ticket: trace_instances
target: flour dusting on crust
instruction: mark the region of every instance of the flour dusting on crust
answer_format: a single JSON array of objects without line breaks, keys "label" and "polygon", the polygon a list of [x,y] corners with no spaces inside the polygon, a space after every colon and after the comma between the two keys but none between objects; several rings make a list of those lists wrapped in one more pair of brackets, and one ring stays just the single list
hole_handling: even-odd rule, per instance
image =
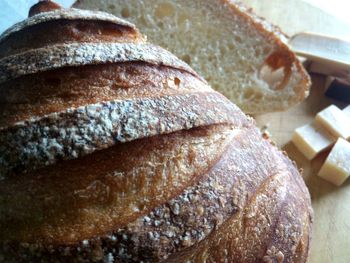
[{"label": "flour dusting on crust", "polygon": [[13,126],[0,130],[0,176],[5,176],[15,170],[20,171],[30,170],[43,166],[53,164],[60,160],[74,159],[79,157],[111,146],[117,143],[130,141],[161,134],[165,134],[185,129],[223,123],[232,123],[238,127],[251,124],[246,119],[242,118],[242,114],[237,107],[232,104],[220,94],[214,92],[210,93],[188,94],[180,96],[167,96],[156,98],[112,101],[93,104],[74,108],[70,108],[63,112],[53,113],[41,117],[18,123]]},{"label": "flour dusting on crust", "polygon": [[136,61],[141,61],[156,65],[164,65],[186,71],[198,77],[198,75],[185,63],[169,52],[160,47],[154,45],[141,43],[71,43],[69,44],[59,44],[27,51],[6,57],[0,60],[0,83],[7,81],[7,80],[30,74],[70,66],[78,66]]},{"label": "flour dusting on crust", "polygon": [[127,21],[105,12],[97,11],[84,10],[72,8],[70,9],[61,9],[48,12],[40,13],[33,16],[14,25],[5,31],[0,37],[0,42],[7,38],[12,34],[22,30],[25,28],[36,25],[38,24],[56,20],[89,20],[104,21],[131,28],[136,30],[135,25]]}]

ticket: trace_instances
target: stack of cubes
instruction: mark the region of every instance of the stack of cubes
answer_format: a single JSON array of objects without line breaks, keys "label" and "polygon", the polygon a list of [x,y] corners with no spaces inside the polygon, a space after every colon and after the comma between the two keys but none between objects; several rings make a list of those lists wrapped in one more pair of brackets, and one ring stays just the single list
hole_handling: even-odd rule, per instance
[{"label": "stack of cubes", "polygon": [[313,122],[295,130],[292,139],[293,142],[299,150],[307,159],[312,160],[320,153],[328,150],[332,148],[326,160],[318,173],[319,176],[332,183],[339,186],[349,177],[350,173],[350,105],[342,110],[335,106],[331,105],[317,114]]}]

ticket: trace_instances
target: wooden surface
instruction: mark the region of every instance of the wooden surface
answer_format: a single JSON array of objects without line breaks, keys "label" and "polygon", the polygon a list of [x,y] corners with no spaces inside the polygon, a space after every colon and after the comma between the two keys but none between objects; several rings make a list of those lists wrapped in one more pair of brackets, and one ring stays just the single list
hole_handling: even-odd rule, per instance
[{"label": "wooden surface", "polygon": [[[350,179],[341,187],[336,187],[316,176],[321,165],[326,156],[326,153],[311,162],[307,161],[303,156],[290,141],[293,132],[296,128],[312,121],[316,113],[331,103],[337,103],[326,98],[323,94],[323,90],[325,78],[320,75],[313,75],[312,78],[313,83],[310,95],[308,99],[299,105],[283,113],[272,113],[259,116],[255,116],[257,122],[260,127],[266,125],[273,139],[281,148],[285,150],[292,159],[296,161],[298,167],[304,169],[303,176],[311,194],[314,213],[314,218],[313,237],[311,247],[310,263],[350,263]],[[350,27],[321,10],[300,0],[242,0],[255,9],[255,12],[280,26],[287,34],[292,35],[301,31],[314,31],[319,33],[343,36],[350,35]],[[339,103],[338,106],[344,106]]]}]

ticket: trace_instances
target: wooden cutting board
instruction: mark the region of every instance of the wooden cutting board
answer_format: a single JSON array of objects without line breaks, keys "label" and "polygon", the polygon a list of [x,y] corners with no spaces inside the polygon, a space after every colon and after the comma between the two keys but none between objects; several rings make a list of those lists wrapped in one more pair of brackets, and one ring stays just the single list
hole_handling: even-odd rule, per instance
[{"label": "wooden cutting board", "polygon": [[[290,141],[293,132],[296,128],[312,121],[318,111],[333,103],[339,106],[344,106],[325,97],[323,93],[325,77],[320,75],[312,75],[313,83],[310,96],[301,104],[285,112],[265,114],[255,117],[259,127],[267,126],[273,140],[283,149],[287,152],[291,159],[295,160],[299,168],[303,169],[303,176],[311,194],[314,216],[313,236],[311,246],[310,263],[350,263],[350,179],[341,187],[336,187],[315,176],[327,154],[320,156],[311,162],[304,158]],[[303,31],[308,31],[339,36],[350,36],[350,26],[319,9],[301,0],[243,0],[247,5],[252,6],[256,13],[266,18],[282,28],[287,34],[291,35]]]}]

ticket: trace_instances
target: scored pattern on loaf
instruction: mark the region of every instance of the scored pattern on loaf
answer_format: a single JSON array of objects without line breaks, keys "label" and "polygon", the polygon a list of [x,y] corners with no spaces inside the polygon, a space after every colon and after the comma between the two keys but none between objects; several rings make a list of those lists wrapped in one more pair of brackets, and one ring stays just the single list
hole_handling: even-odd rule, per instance
[{"label": "scored pattern on loaf", "polygon": [[[284,201],[297,198],[293,193],[304,194],[297,183],[288,189],[288,182],[295,180],[302,183],[301,178],[295,174],[296,170],[289,170],[289,161],[284,162],[281,152],[269,152],[271,145],[265,141],[255,142],[261,136],[256,128],[249,128],[240,131],[231,142],[219,161],[198,183],[188,188],[178,196],[157,207],[147,214],[121,228],[95,238],[86,239],[73,246],[67,245],[60,247],[67,253],[64,255],[87,259],[94,254],[95,249],[101,250],[100,259],[109,257],[115,259],[137,262],[147,259],[175,259],[169,255],[175,252],[183,252],[191,248],[191,258],[196,262],[201,262],[193,246],[202,246],[207,243],[209,251],[203,250],[198,251],[211,257],[215,254],[216,248],[227,241],[227,249],[235,245],[237,250],[233,250],[226,253],[222,250],[220,259],[238,259],[240,254],[232,255],[232,253],[242,253],[242,258],[254,257],[250,248],[253,244],[247,241],[254,235],[261,236],[261,240],[254,240],[263,246],[268,244],[268,248],[274,247],[277,253],[283,251],[284,258],[289,258],[288,252],[284,251],[282,247],[297,246],[303,236],[308,234],[309,229],[304,227],[301,218],[307,217],[309,211],[300,204],[306,202],[302,198],[293,203],[280,202],[283,196]],[[60,258],[60,251],[51,251],[43,245],[29,245],[18,248],[25,254],[28,250],[34,251],[33,260],[37,257],[47,256]],[[213,242],[213,236],[217,235],[217,231],[224,232],[223,226],[230,230],[235,226],[238,230],[232,235],[236,238],[229,238],[224,241]],[[276,206],[273,215],[266,211],[260,214],[256,203],[269,206]],[[280,245],[269,239],[269,235],[264,231],[269,231],[280,240],[284,240]],[[248,232],[245,236],[246,243],[241,244],[239,236],[244,235],[245,227]],[[268,220],[272,224],[276,223],[276,228],[265,225],[263,219]],[[266,250],[266,258],[273,260],[274,255]],[[293,221],[287,219],[300,214],[300,219]],[[307,249],[303,248],[302,258],[307,257]],[[259,146],[256,152],[252,153],[250,148],[254,146]],[[265,202],[268,196],[272,196],[271,202]],[[260,223],[254,228],[257,218]],[[281,210],[289,212],[280,215]],[[250,224],[240,224],[241,220]],[[227,222],[231,223],[232,227],[227,227]],[[259,174],[253,172],[261,169]],[[145,252],[140,254],[138,249]],[[256,255],[260,251],[253,251]],[[8,250],[12,249],[9,243]],[[249,136],[243,135],[245,131]],[[241,164],[242,157],[245,161]],[[244,210],[249,207],[249,211]]]},{"label": "scored pattern on loaf", "polygon": [[79,157],[97,150],[103,149],[120,142],[125,142],[160,134],[164,134],[184,129],[189,129],[201,126],[223,123],[232,123],[238,127],[247,126],[252,123],[244,120],[238,109],[221,95],[213,92],[205,94],[188,94],[180,96],[167,96],[156,98],[113,101],[99,103],[68,109],[63,112],[49,114],[45,116],[22,122],[8,128],[0,130],[0,168],[0,175],[5,176],[13,170],[31,170],[44,165],[52,164],[61,159],[65,160]]},{"label": "scored pattern on loaf", "polygon": [[95,64],[113,63],[120,62],[141,61],[157,65],[163,65],[183,70],[197,76],[197,74],[186,64],[169,52],[159,47],[150,44],[120,43],[72,43],[68,44],[60,44],[28,51],[10,56],[4,58],[0,60],[0,83],[4,82],[10,79],[25,75],[70,66],[79,66]]},{"label": "scored pattern on loaf", "polygon": [[43,13],[40,13],[16,24],[5,31],[0,37],[0,41],[4,40],[11,35],[26,28],[39,24],[50,21],[59,20],[89,20],[104,21],[131,28],[136,30],[135,25],[124,20],[114,16],[108,13],[96,11],[84,10],[72,8],[68,10],[65,9],[61,9]]},{"label": "scored pattern on loaf", "polygon": [[[252,119],[246,116],[226,98],[213,90],[188,65],[160,47],[147,44],[134,26],[109,15],[75,10],[43,11],[51,9],[43,1],[34,7],[31,13],[42,12],[16,25],[0,37],[3,50],[0,61],[0,92],[4,102],[0,105],[5,115],[0,128],[0,261],[13,262],[142,262],[157,262],[165,259],[170,262],[218,262],[275,261],[275,255],[284,257],[285,262],[306,263],[310,235],[311,217],[310,198],[295,166],[275,147],[262,138]],[[66,38],[60,37],[64,32],[68,33]],[[51,33],[56,26],[60,29]]]},{"label": "scored pattern on loaf", "polygon": [[[174,133],[150,137],[126,143],[122,143],[77,159],[62,162],[27,173],[18,180],[18,176],[1,181],[0,188],[1,195],[6,197],[0,215],[0,223],[14,217],[19,224],[12,225],[12,220],[3,223],[3,232],[7,232],[9,239],[14,240],[21,238],[26,232],[23,242],[33,242],[40,240],[45,243],[65,244],[78,242],[84,239],[90,239],[97,235],[101,235],[121,227],[145,214],[181,192],[191,186],[206,174],[208,168],[220,158],[233,138],[245,133],[246,129],[236,129],[225,124],[178,131]],[[18,229],[18,225],[29,221],[33,224]],[[41,206],[51,208],[42,210]],[[22,211],[20,216],[16,211]],[[95,228],[89,228],[93,224]],[[95,214],[97,208],[99,212]]]},{"label": "scored pattern on loaf", "polygon": [[[240,196],[238,192],[232,195],[231,189],[237,182],[234,180],[229,180],[224,172],[220,172],[219,176],[216,175],[221,167],[216,167],[202,178],[199,183],[191,186],[178,196],[159,206],[146,215],[138,218],[138,219],[125,227],[118,229],[97,239],[87,239],[79,242],[79,249],[65,247],[72,255],[77,254],[83,258],[92,251],[95,246],[100,246],[99,241],[107,244],[104,250],[105,255],[111,253],[114,257],[126,260],[131,258],[135,261],[140,262],[143,258],[152,255],[135,255],[132,246],[133,241],[139,245],[157,247],[160,253],[164,258],[168,257],[169,253],[181,250],[194,244],[199,242],[207,236],[210,232],[219,227],[230,217],[237,212],[238,206],[242,206],[246,200],[246,196]],[[239,131],[234,129],[232,131],[227,125],[224,137],[227,137],[227,144],[232,144],[233,138],[240,135],[244,130]],[[47,253],[45,247],[31,247],[38,255]],[[225,159],[232,158],[232,153],[226,154],[224,151],[225,157],[219,161],[223,163]],[[139,228],[143,228],[147,231],[135,234],[135,230]],[[119,248],[114,253],[112,248]],[[159,248],[160,242],[163,242],[163,246]],[[215,142],[214,145],[219,146]]]}]

